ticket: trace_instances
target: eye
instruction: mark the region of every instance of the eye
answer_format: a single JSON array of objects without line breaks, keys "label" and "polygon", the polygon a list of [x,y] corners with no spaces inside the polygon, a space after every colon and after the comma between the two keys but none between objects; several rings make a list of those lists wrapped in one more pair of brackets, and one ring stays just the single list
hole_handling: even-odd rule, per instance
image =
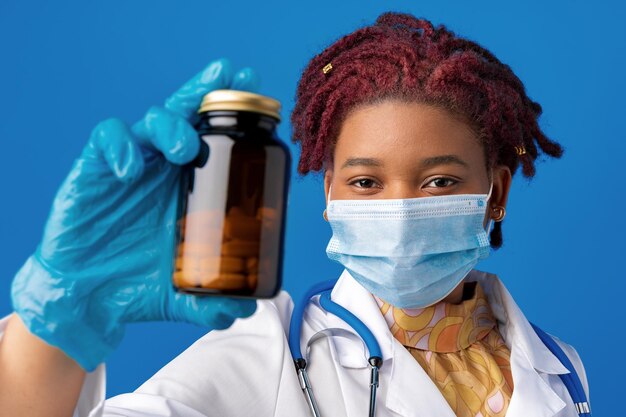
[{"label": "eye", "polygon": [[433,183],[432,187],[437,188],[443,188],[451,186],[459,182],[455,180],[450,178],[444,177],[439,177],[432,180],[426,184],[426,187],[431,186]]},{"label": "eye", "polygon": [[362,179],[357,179],[351,182],[350,181],[350,185],[356,186],[358,188],[366,189],[373,188],[376,184],[377,183],[373,180],[368,178],[360,178]]}]

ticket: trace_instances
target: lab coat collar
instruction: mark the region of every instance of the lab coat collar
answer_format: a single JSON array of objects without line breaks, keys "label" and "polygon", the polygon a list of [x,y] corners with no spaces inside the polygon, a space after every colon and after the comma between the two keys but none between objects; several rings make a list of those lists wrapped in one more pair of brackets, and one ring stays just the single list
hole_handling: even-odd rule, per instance
[{"label": "lab coat collar", "polygon": [[557,375],[569,372],[556,356],[550,351],[540,339],[503,284],[496,275],[474,269],[466,281],[478,281],[483,289],[491,307],[501,335],[511,350],[510,361],[514,387],[513,394],[507,412],[507,416],[554,416],[567,405],[547,382],[547,374]]},{"label": "lab coat collar", "polygon": [[[465,281],[479,281],[490,304],[501,335],[511,350],[511,367],[514,380],[514,393],[506,416],[552,416],[565,407],[565,403],[537,371],[547,374],[560,374],[569,372],[541,341],[509,293],[496,275],[472,269]],[[425,416],[428,410],[442,410],[441,416],[453,417],[454,413],[430,378],[410,354],[393,336],[372,295],[355,280],[345,269],[331,293],[331,298],[357,316],[373,333],[380,345],[383,356],[383,367],[389,367],[391,376],[386,403],[387,407],[402,415],[411,416]],[[339,363],[348,368],[366,367],[367,363],[363,358],[363,344],[355,338],[338,338],[334,343]],[[355,333],[352,329],[340,319],[328,316],[333,326]]]},{"label": "lab coat collar", "polygon": [[549,374],[564,374],[570,372],[545,345],[537,335],[533,328],[500,280],[496,275],[481,271],[473,270],[466,280],[467,282],[478,281],[483,289],[497,321],[499,331],[511,349],[511,342],[519,346],[520,350],[526,355],[528,360],[535,370]]},{"label": "lab coat collar", "polygon": [[[544,344],[536,334],[532,327],[519,308],[508,291],[496,275],[478,270],[472,270],[466,279],[466,282],[478,281],[488,299],[501,334],[511,349],[510,341],[514,341],[525,354],[533,368],[541,372],[551,374],[563,374],[569,372],[558,359]],[[347,270],[344,270],[337,282],[331,294],[331,299],[346,308],[362,320],[375,336],[380,345],[384,361],[392,357],[396,340],[391,333],[373,296],[352,277]],[[337,349],[343,366],[358,367],[341,349],[349,349],[349,344],[341,344]],[[333,325],[354,333],[351,327],[344,323],[341,319],[337,319]]]}]

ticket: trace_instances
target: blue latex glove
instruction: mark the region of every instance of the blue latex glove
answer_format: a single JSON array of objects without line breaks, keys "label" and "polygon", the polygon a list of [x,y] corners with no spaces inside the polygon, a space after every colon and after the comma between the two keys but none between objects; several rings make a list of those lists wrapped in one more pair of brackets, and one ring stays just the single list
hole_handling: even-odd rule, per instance
[{"label": "blue latex glove", "polygon": [[213,62],[165,101],[164,107],[151,107],[144,118],[131,127],[118,119],[109,119],[96,125],[86,146],[56,195],[41,242],[16,275],[12,287],[13,307],[30,331],[52,345],[58,347],[90,372],[120,344],[126,323],[167,320],[191,322],[214,329],[227,328],[237,318],[251,315],[256,310],[256,301],[209,296],[205,297],[178,293],[173,290],[171,279],[176,213],[181,165],[193,160],[199,151],[199,137],[189,121],[199,107],[202,97],[210,91],[225,88],[256,91],[258,82],[255,73],[248,68],[233,74],[229,60],[222,59]]}]

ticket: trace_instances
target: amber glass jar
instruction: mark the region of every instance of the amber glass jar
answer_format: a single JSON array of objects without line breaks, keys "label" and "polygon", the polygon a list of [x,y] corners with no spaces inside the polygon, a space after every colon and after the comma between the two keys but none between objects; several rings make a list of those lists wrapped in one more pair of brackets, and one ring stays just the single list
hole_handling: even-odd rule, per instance
[{"label": "amber glass jar", "polygon": [[201,151],[193,163],[185,166],[181,178],[181,193],[178,214],[173,277],[173,284],[178,291],[199,294],[212,294],[261,298],[273,297],[281,288],[286,204],[291,160],[288,148],[277,136],[276,127],[280,120],[280,103],[272,98],[248,92],[233,90],[218,90],[205,95],[199,113],[200,119],[196,126],[201,143]]}]

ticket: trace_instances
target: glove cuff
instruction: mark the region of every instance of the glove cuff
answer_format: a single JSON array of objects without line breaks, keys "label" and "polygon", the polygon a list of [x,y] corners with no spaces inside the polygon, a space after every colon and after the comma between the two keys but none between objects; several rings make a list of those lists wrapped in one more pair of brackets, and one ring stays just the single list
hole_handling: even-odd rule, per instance
[{"label": "glove cuff", "polygon": [[77,293],[78,284],[70,279],[52,274],[37,258],[36,254],[29,257],[14,278],[11,289],[11,298],[13,307],[31,333],[39,337],[49,344],[60,349],[79,364],[84,369],[89,372],[95,370],[99,363],[104,362],[108,356],[120,343],[125,330],[121,323],[117,326],[104,326],[108,321],[101,312],[95,311],[88,303],[89,297]]}]

